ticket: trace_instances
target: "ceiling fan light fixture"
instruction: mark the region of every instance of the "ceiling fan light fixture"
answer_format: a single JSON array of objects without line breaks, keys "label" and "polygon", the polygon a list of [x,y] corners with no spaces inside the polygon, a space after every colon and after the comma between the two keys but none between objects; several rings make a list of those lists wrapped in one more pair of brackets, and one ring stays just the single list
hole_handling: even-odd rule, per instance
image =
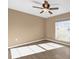
[{"label": "ceiling fan light fixture", "polygon": [[46,12],[49,10],[47,9],[42,9]]}]

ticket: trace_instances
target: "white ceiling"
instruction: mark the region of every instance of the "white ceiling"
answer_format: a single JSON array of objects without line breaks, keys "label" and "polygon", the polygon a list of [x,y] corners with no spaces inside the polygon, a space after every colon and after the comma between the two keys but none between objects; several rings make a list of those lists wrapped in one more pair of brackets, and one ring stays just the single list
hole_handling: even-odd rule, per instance
[{"label": "white ceiling", "polygon": [[44,0],[8,0],[8,5],[10,9],[12,9],[24,12],[30,14],[42,17],[46,18],[57,15],[65,13],[70,11],[70,0],[48,0],[51,5],[51,7],[59,7],[59,10],[52,11],[53,13],[51,16],[49,13],[45,12],[41,14],[40,13],[41,9],[37,9],[32,7],[33,6],[39,6],[40,8],[41,4],[37,4],[32,1],[37,1],[41,3],[43,3]]}]

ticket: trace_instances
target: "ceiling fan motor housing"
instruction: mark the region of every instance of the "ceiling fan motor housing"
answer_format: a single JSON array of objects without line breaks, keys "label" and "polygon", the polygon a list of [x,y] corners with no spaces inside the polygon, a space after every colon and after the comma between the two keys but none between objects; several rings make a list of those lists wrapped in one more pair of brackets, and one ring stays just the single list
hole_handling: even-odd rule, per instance
[{"label": "ceiling fan motor housing", "polygon": [[47,1],[44,1],[43,6],[42,4],[43,8],[49,9],[50,5]]}]

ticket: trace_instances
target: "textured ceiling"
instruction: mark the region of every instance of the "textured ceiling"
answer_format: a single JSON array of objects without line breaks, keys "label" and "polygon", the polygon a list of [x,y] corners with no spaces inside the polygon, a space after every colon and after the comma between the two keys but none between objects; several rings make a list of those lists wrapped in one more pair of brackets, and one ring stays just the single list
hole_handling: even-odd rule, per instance
[{"label": "textured ceiling", "polygon": [[40,8],[41,4],[37,4],[34,2],[32,1],[36,1],[42,3],[43,3],[44,0],[8,0],[8,6],[11,10],[12,9],[24,12],[30,14],[38,16],[45,18],[47,18],[53,16],[54,16],[65,13],[70,12],[70,0],[48,0],[48,1],[51,5],[51,7],[59,7],[59,10],[57,10],[51,11],[54,13],[50,15],[49,13],[45,12],[41,14],[40,13],[41,9],[37,9],[32,7],[33,6],[39,6]]}]

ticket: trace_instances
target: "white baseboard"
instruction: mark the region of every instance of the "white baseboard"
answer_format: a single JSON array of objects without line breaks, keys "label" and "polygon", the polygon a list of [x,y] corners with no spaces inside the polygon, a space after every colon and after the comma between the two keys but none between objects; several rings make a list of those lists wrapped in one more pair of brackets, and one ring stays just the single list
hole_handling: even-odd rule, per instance
[{"label": "white baseboard", "polygon": [[38,40],[37,40],[25,43],[12,46],[8,47],[8,49],[9,49],[20,46],[32,43],[38,42],[46,39],[40,39]]}]

